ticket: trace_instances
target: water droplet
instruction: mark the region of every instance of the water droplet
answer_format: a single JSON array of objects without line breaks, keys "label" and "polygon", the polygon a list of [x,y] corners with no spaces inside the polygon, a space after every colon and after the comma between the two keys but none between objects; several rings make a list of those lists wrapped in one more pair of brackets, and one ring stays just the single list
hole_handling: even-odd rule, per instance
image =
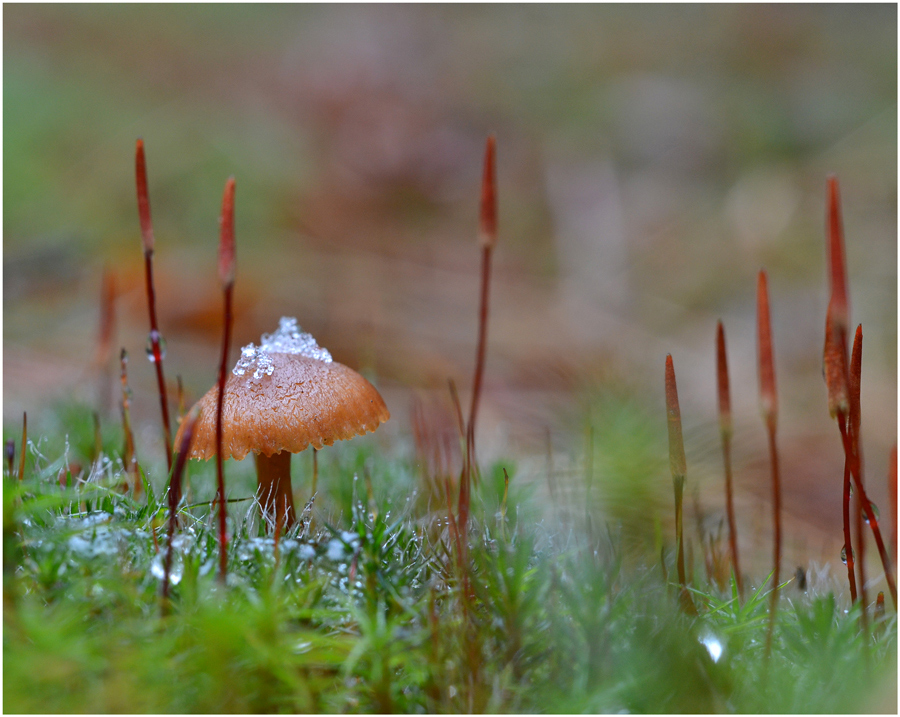
[{"label": "water droplet", "polygon": [[344,543],[338,539],[333,539],[329,541],[327,549],[326,556],[329,560],[336,561],[344,557]]},{"label": "water droplet", "polygon": [[842,563],[846,565],[847,563],[847,552],[846,545],[843,545],[841,551],[841,559]]},{"label": "water droplet", "polygon": [[723,652],[723,645],[714,634],[707,632],[702,635],[699,640],[706,648],[710,656],[714,663],[718,662]]},{"label": "water droplet", "polygon": [[[181,581],[183,573],[183,563],[181,559],[178,555],[173,555],[173,559],[169,576],[170,585],[176,585]],[[150,567],[151,574],[159,580],[163,580],[165,576],[164,565],[164,557],[163,553],[158,553],[154,559]]]},{"label": "water droplet", "polygon": [[[871,510],[874,515],[876,522],[880,518],[878,509],[875,503],[870,501],[870,506]],[[864,512],[864,516],[865,522],[868,526],[869,522],[869,516],[867,512]]]},{"label": "water droplet", "polygon": [[303,560],[312,560],[316,555],[315,551],[313,547],[305,544],[300,546],[298,553],[299,557]]},{"label": "water droplet", "polygon": [[166,355],[166,340],[155,330],[151,330],[147,342],[146,351],[148,358],[151,363],[155,363],[154,342],[159,344],[160,359],[164,359]]}]

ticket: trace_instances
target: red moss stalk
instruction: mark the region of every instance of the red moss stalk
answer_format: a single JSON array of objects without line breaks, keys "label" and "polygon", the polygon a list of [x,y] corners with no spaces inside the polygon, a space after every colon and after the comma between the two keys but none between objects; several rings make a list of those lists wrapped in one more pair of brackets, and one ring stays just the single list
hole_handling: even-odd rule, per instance
[{"label": "red moss stalk", "polygon": [[466,435],[466,453],[460,488],[458,508],[458,529],[464,551],[467,544],[467,524],[470,506],[471,480],[477,476],[475,453],[475,427],[482,386],[486,353],[487,327],[489,312],[489,295],[492,253],[497,237],[497,211],[495,182],[495,135],[490,135],[486,142],[480,210],[479,237],[482,249],[480,301],[478,339],[472,397]]},{"label": "red moss stalk", "polygon": [[[823,370],[827,391],[829,412],[831,416],[837,419],[842,436],[845,434],[850,406],[846,358],[841,343],[841,334],[835,320],[835,300],[829,302],[826,319],[825,340],[823,355]],[[847,567],[851,602],[857,602],[857,588],[850,528],[850,497],[851,489],[850,466],[850,455],[845,453],[842,489],[842,508],[844,544],[842,557]]]},{"label": "red moss stalk", "polygon": [[782,531],[781,522],[781,497],[779,464],[776,437],[778,407],[773,354],[767,276],[763,269],[758,274],[757,299],[757,326],[760,399],[762,412],[767,431],[771,465],[773,495],[774,555],[773,585],[765,651],[767,658],[770,653],[776,615],[781,556]]},{"label": "red moss stalk", "polygon": [[849,426],[845,441],[845,450],[851,457],[851,473],[854,480],[858,499],[870,525],[883,566],[887,583],[896,611],[897,607],[897,594],[892,565],[883,541],[873,506],[865,492],[862,473],[861,457],[859,392],[860,388],[863,332],[860,324],[856,331],[849,372],[850,418],[848,422]]},{"label": "red moss stalk", "polygon": [[665,388],[669,445],[670,467],[673,479],[675,504],[676,536],[676,564],[679,583],[681,587],[680,599],[683,609],[692,614],[697,614],[686,585],[683,536],[683,492],[686,475],[686,461],[683,442],[682,428],[675,373],[672,357],[668,353],[665,364]]},{"label": "red moss stalk", "polygon": [[[468,423],[470,430],[474,431],[482,387],[485,360],[486,356],[487,328],[489,312],[489,294],[492,252],[497,240],[497,229],[495,179],[495,138],[492,134],[487,139],[484,162],[484,170],[481,199],[479,237],[482,251],[479,321],[478,338],[472,398]],[[474,434],[472,438],[474,454]]]},{"label": "red moss stalk", "polygon": [[830,414],[837,419],[845,451],[843,490],[843,512],[844,556],[850,581],[851,600],[856,601],[856,568],[859,572],[859,588],[863,604],[863,620],[865,620],[865,607],[864,538],[862,531],[861,507],[858,498],[855,504],[857,557],[855,556],[850,540],[850,478],[853,459],[848,424],[852,412],[849,386],[847,332],[849,324],[849,305],[845,253],[838,181],[834,174],[827,177],[827,208],[826,215],[830,297],[827,312],[824,357],[824,368]]},{"label": "red moss stalk", "polygon": [[823,355],[823,371],[826,384],[829,412],[831,416],[845,422],[850,409],[849,398],[847,358],[842,343],[842,334],[836,319],[836,303],[833,299],[829,304],[826,317],[825,340]]},{"label": "red moss stalk", "polygon": [[155,366],[160,397],[166,456],[168,471],[172,469],[172,441],[167,398],[167,393],[162,364],[161,336],[158,327],[156,312],[152,267],[152,258],[154,251],[154,237],[150,212],[143,141],[138,139],[136,145],[136,177],[138,208],[144,249],[146,289],[149,307],[151,359]]},{"label": "red moss stalk", "polygon": [[[862,335],[860,326],[854,341],[848,377],[849,415],[848,419],[849,423],[851,450],[859,468],[859,480],[863,478],[861,444],[859,439],[861,422],[860,407],[861,365],[862,355]],[[868,604],[866,591],[865,556],[865,545],[863,524],[862,495],[856,494],[854,515],[857,551],[856,567],[858,572],[859,595],[862,605],[861,617],[864,634],[867,634],[867,608]]]},{"label": "red moss stalk", "polygon": [[[835,175],[829,175],[827,179],[828,200],[827,205],[828,247],[830,290],[835,322],[839,331],[843,331],[845,335],[849,327],[849,302],[843,231],[838,180]],[[846,342],[843,348],[846,357]]]},{"label": "red moss stalk", "polygon": [[743,585],[741,573],[739,566],[737,535],[733,504],[733,490],[731,456],[731,439],[733,431],[731,411],[730,388],[723,322],[719,321],[717,327],[716,343],[717,360],[718,411],[724,463],[726,494],[726,512],[729,528],[729,539],[732,563],[739,593],[743,599]]},{"label": "red moss stalk", "polygon": [[235,275],[234,199],[235,179],[231,177],[227,180],[224,192],[220,220],[220,239],[218,259],[219,276],[223,286],[224,302],[224,327],[223,344],[218,379],[218,389],[216,409],[216,450],[217,472],[217,495],[219,512],[220,580],[225,583],[227,564],[226,505],[222,451],[223,431],[223,408],[228,358],[233,320],[232,311],[233,290]]},{"label": "red moss stalk", "polygon": [[851,598],[851,602],[857,602],[857,590],[855,570],[855,558],[851,540],[850,523],[851,488],[850,465],[850,458],[845,456],[842,490],[842,511],[844,544],[842,555],[843,561],[847,567]]},{"label": "red moss stalk", "polygon": [[177,520],[177,508],[181,498],[182,477],[192,442],[194,428],[200,414],[200,406],[195,406],[185,420],[185,426],[180,444],[177,448],[177,456],[169,490],[168,501],[169,509],[167,550],[164,562],[164,575],[162,587],[163,615],[167,610],[168,604],[170,577],[173,553],[173,541]]}]

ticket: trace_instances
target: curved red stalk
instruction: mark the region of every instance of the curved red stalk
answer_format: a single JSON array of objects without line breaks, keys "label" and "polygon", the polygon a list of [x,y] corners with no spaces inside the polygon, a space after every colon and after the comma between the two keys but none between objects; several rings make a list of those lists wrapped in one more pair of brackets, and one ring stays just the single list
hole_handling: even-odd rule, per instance
[{"label": "curved red stalk", "polygon": [[163,610],[165,614],[168,598],[173,548],[173,541],[177,519],[177,507],[181,497],[182,477],[192,441],[194,428],[200,414],[200,407],[196,405],[185,419],[185,426],[180,444],[177,450],[177,455],[170,485],[168,499],[169,510],[168,531],[168,542],[164,565],[164,575],[162,587]]},{"label": "curved red stalk", "polygon": [[850,367],[850,394],[851,416],[849,422],[848,440],[845,444],[845,450],[851,457],[851,472],[854,480],[859,502],[867,518],[875,540],[883,566],[887,583],[896,611],[897,607],[897,591],[891,562],[883,541],[877,519],[871,502],[868,498],[864,489],[861,460],[859,389],[861,374],[862,346],[863,332],[860,324],[856,331]]},{"label": "curved red stalk", "polygon": [[720,320],[717,325],[716,344],[717,366],[718,408],[721,438],[723,447],[726,495],[726,512],[729,528],[729,539],[732,563],[739,594],[743,597],[743,587],[742,578],[739,566],[737,532],[733,504],[733,494],[731,452],[732,421],[731,410],[730,388],[724,330],[723,324]]},{"label": "curved red stalk", "polygon": [[224,395],[227,372],[228,355],[233,321],[232,312],[232,301],[234,278],[235,252],[234,227],[234,203],[235,181],[232,177],[227,180],[224,192],[220,220],[219,273],[223,284],[224,302],[224,331],[222,352],[219,371],[216,411],[216,450],[217,472],[217,493],[219,513],[219,534],[220,556],[219,576],[221,581],[225,582],[227,567],[226,508],[222,446],[223,429],[222,424]]},{"label": "curved red stalk", "polygon": [[776,440],[777,416],[778,407],[773,356],[767,277],[765,271],[761,270],[758,276],[757,299],[757,327],[760,398],[763,415],[767,428],[771,467],[773,493],[774,557],[773,586],[765,652],[767,658],[770,653],[775,621],[780,573],[782,532],[781,527],[781,501],[779,464]]},{"label": "curved red stalk", "polygon": [[152,267],[152,258],[154,250],[154,241],[147,186],[145,157],[142,138],[136,141],[136,177],[138,208],[144,249],[146,291],[148,298],[150,325],[150,339],[152,358],[155,367],[160,398],[168,471],[172,469],[172,442],[166,388],[162,365],[162,353],[160,345],[160,335],[157,322]]}]

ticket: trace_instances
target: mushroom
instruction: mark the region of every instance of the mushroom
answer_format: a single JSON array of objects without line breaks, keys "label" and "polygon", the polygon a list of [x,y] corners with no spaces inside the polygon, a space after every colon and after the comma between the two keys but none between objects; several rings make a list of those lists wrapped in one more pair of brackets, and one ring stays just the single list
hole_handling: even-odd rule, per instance
[{"label": "mushroom", "polygon": [[[334,442],[373,431],[391,415],[377,390],[357,372],[333,360],[329,352],[318,345],[311,335],[300,330],[295,319],[283,317],[275,334],[263,334],[260,347],[251,343],[242,348],[242,354],[226,383],[223,404],[223,459],[243,459],[250,451],[255,454],[259,497],[264,517],[275,522],[277,530],[290,528],[296,522],[290,478],[290,457],[311,445],[319,449]],[[188,457],[207,460],[215,455],[215,412],[218,389],[215,385],[196,403],[202,409]],[[176,435],[175,446],[180,445],[183,424]]]}]

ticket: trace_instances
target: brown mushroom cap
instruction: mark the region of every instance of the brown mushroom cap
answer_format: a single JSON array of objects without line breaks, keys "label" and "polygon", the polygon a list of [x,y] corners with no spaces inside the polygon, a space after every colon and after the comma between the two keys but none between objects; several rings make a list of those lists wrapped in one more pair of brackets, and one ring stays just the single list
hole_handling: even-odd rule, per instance
[{"label": "brown mushroom cap", "polygon": [[[250,451],[269,456],[282,451],[299,452],[311,445],[317,448],[373,431],[390,417],[389,411],[377,390],[362,376],[342,364],[293,353],[269,353],[274,370],[257,378],[250,372],[240,375],[230,374],[226,382],[223,406],[223,458],[243,459]],[[215,439],[217,386],[213,386],[198,403],[203,411],[196,424],[189,458],[209,459],[216,454]],[[180,427],[174,445],[179,446],[182,431]]]}]

